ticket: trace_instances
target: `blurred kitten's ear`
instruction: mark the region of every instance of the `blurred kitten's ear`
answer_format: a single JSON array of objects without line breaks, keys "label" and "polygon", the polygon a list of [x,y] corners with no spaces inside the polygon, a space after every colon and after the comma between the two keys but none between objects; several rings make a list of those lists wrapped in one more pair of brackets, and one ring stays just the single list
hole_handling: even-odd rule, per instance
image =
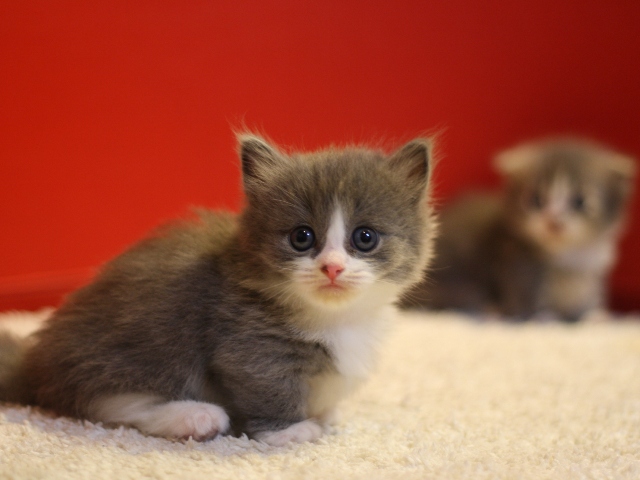
[{"label": "blurred kitten's ear", "polygon": [[610,170],[614,173],[628,180],[633,180],[637,171],[636,163],[633,158],[613,151],[607,158],[607,162]]},{"label": "blurred kitten's ear", "polygon": [[501,174],[506,177],[515,177],[523,175],[530,171],[535,162],[538,153],[536,148],[531,145],[521,145],[499,153],[494,159],[493,164],[495,169]]},{"label": "blurred kitten's ear", "polygon": [[396,167],[405,171],[409,181],[418,187],[425,188],[428,184],[433,162],[432,154],[433,140],[420,138],[411,141],[396,151],[390,158],[391,164]]},{"label": "blurred kitten's ear", "polygon": [[242,133],[237,135],[239,150],[239,155],[241,160],[243,177],[258,177],[263,169],[268,169],[282,162],[283,156],[279,151],[262,138],[255,135]]},{"label": "blurred kitten's ear", "polygon": [[608,186],[605,195],[605,204],[608,212],[614,215],[619,215],[627,206],[633,190],[633,186],[636,173],[636,165],[634,159],[616,152],[606,152],[605,162],[610,173],[609,178],[605,181]]}]

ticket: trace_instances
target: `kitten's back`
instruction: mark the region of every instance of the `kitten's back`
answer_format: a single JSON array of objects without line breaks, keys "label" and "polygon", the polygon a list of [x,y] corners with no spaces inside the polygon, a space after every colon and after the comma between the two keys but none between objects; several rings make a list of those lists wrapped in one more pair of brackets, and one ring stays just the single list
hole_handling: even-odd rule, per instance
[{"label": "kitten's back", "polygon": [[433,263],[423,282],[408,292],[401,303],[402,307],[422,307],[438,309],[456,308],[472,311],[481,309],[488,301],[486,289],[481,287],[487,280],[487,271],[482,262],[490,253],[485,251],[489,236],[497,229],[501,229],[502,214],[503,209],[499,198],[488,194],[477,193],[466,195],[449,204],[439,214],[439,234],[435,242],[435,255]]},{"label": "kitten's back", "polygon": [[[201,383],[204,375],[206,358],[201,351],[204,311],[208,306],[204,298],[214,301],[224,296],[223,276],[219,273],[220,261],[235,240],[236,220],[232,215],[206,213],[196,220],[181,222],[162,228],[108,264],[92,283],[72,294],[45,327],[34,335],[37,341],[26,359],[24,375],[35,388],[37,404],[54,408],[61,413],[86,415],[88,399],[98,396],[101,391],[117,391],[127,386],[159,392],[171,398],[184,396],[189,386]],[[143,358],[153,371],[136,368]]]}]

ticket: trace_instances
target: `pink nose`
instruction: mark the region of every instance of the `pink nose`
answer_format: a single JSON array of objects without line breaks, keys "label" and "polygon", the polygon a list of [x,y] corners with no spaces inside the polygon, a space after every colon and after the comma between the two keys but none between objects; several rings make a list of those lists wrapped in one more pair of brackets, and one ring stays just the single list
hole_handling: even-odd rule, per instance
[{"label": "pink nose", "polygon": [[554,234],[557,234],[561,233],[564,229],[564,224],[560,221],[552,218],[548,218],[550,219],[547,219],[547,227],[550,232]]},{"label": "pink nose", "polygon": [[340,265],[334,264],[328,264],[321,267],[321,271],[332,281],[336,279],[344,269],[345,268]]}]

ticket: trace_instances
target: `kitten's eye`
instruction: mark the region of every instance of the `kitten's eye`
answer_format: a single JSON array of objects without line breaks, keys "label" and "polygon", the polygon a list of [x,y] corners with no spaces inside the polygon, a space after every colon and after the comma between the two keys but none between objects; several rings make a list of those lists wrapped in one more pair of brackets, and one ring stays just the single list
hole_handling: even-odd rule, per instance
[{"label": "kitten's eye", "polygon": [[310,249],[314,245],[315,241],[315,235],[313,231],[310,227],[302,226],[293,230],[290,235],[290,242],[293,248],[298,251],[302,252]]},{"label": "kitten's eye", "polygon": [[376,231],[370,228],[366,227],[358,227],[353,231],[352,238],[353,246],[357,249],[363,252],[367,252],[370,251],[377,246],[379,237]]},{"label": "kitten's eye", "polygon": [[543,202],[540,193],[537,192],[533,192],[530,198],[530,204],[533,208],[537,209],[541,209],[543,206]]},{"label": "kitten's eye", "polygon": [[571,203],[571,207],[576,211],[583,211],[585,206],[585,200],[583,196],[579,194],[577,194],[572,197],[570,201]]}]

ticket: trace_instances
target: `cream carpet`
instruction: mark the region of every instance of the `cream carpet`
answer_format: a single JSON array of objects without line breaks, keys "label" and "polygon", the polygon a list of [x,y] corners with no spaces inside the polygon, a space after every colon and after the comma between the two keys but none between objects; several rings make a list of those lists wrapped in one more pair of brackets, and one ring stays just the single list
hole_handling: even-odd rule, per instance
[{"label": "cream carpet", "polygon": [[[332,479],[337,478],[388,479],[507,479],[640,478],[640,319],[620,321],[591,321],[569,326],[551,322],[514,325],[495,322],[478,322],[452,314],[424,314],[401,317],[384,350],[378,371],[358,393],[344,402],[340,420],[333,431],[315,443],[275,448],[243,438],[224,437],[205,443],[174,443],[163,439],[148,438],[129,428],[109,429],[83,421],[54,417],[35,408],[0,405],[0,479],[148,478],[213,479]],[[2,324],[29,330],[31,320],[47,313],[0,315]]]}]

